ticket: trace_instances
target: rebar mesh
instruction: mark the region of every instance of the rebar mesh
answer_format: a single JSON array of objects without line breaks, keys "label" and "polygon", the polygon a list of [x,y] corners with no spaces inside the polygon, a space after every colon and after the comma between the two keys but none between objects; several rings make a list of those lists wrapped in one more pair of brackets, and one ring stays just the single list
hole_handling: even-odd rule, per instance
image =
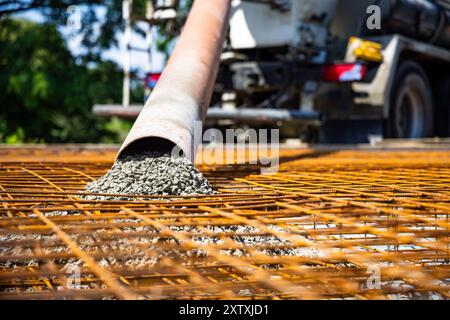
[{"label": "rebar mesh", "polygon": [[[449,233],[450,193],[450,151],[324,151],[285,149],[280,150],[280,171],[274,174],[262,176],[257,165],[225,163],[199,166],[220,193],[210,196],[165,198],[137,197],[132,201],[85,201],[79,195],[85,184],[101,176],[112,165],[115,149],[78,149],[58,147],[42,148],[0,148],[0,299],[100,298],[199,299],[368,299],[400,298],[421,299],[449,297],[450,266]],[[244,157],[256,157],[251,149]]]}]

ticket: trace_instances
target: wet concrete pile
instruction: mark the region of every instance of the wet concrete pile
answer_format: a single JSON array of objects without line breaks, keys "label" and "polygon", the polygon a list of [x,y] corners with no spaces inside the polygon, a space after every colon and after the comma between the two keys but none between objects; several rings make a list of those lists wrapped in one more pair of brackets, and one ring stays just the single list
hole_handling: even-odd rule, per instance
[{"label": "wet concrete pile", "polygon": [[[174,158],[167,154],[156,152],[147,152],[145,153],[136,154],[126,156],[117,160],[111,169],[102,177],[97,180],[90,183],[86,186],[85,191],[92,193],[119,194],[124,195],[158,195],[167,196],[172,195],[177,196],[200,195],[211,194],[215,193],[213,189],[206,179],[187,158],[181,157]],[[126,197],[100,196],[84,196],[85,199],[92,200],[106,200],[115,199],[126,200],[131,199]]]}]

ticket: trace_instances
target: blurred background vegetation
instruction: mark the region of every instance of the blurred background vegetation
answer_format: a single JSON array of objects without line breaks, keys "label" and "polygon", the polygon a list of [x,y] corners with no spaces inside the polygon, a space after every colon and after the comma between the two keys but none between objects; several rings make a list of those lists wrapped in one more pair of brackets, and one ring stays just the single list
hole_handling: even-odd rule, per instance
[{"label": "blurred background vegetation", "polygon": [[[55,0],[38,0],[10,1],[0,0],[0,143],[84,143],[88,142],[103,143],[118,143],[122,141],[131,127],[131,122],[115,118],[109,119],[97,118],[90,111],[94,104],[121,103],[122,89],[122,70],[115,62],[102,60],[102,52],[118,45],[117,33],[123,30],[124,24],[122,17],[122,0],[87,0],[83,1]],[[67,8],[71,5],[80,5],[84,7],[79,32],[82,36],[82,53],[76,56],[68,49],[67,41],[58,28],[67,24],[68,14]],[[141,80],[132,82],[131,102],[142,104],[144,95],[143,84]],[[45,21],[41,23],[31,22],[19,17],[21,13],[30,10],[36,10],[43,16]],[[135,19],[145,15],[146,0],[133,0],[133,15]],[[158,48],[166,52],[173,35],[165,36],[161,31],[162,36],[157,40]],[[136,33],[144,33],[135,22],[132,27]],[[100,20],[97,9],[101,7],[106,13]],[[192,1],[185,1],[190,5]]]}]

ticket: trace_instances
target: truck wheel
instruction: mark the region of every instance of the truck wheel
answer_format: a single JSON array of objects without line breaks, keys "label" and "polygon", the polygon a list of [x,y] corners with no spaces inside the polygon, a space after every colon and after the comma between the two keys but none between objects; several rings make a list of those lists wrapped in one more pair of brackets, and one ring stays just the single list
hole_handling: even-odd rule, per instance
[{"label": "truck wheel", "polygon": [[390,110],[386,128],[386,135],[390,138],[419,138],[428,137],[433,134],[433,103],[432,90],[428,79],[422,68],[418,64],[408,61],[402,63],[397,71],[392,89]]}]

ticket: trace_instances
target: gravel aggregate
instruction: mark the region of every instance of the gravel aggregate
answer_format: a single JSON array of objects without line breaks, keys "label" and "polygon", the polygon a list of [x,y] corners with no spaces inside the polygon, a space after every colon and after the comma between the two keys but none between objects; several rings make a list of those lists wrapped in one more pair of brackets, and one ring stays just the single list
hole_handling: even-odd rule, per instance
[{"label": "gravel aggregate", "polygon": [[[205,177],[195,167],[187,158],[182,157],[174,158],[167,154],[155,152],[140,153],[142,154],[131,155],[118,159],[111,169],[101,178],[88,184],[85,191],[92,193],[119,194],[126,195],[158,195],[167,196],[171,195],[178,196],[203,195],[214,194],[215,192]],[[103,196],[83,196],[88,200],[132,200],[127,197]]]}]

